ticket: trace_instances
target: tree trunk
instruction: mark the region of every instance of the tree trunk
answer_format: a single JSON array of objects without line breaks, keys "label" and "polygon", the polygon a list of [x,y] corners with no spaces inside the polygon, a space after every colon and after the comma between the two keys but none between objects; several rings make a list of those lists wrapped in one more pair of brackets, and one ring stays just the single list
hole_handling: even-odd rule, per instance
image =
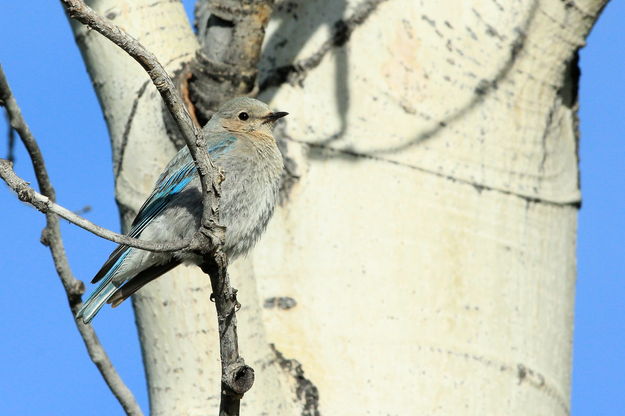
[{"label": "tree trunk", "polygon": [[[234,262],[231,272],[243,307],[239,314],[242,357],[256,370],[256,384],[242,401],[242,415],[471,414],[569,414],[577,210],[580,203],[577,151],[577,53],[606,0],[509,2],[486,0],[436,2],[299,0],[277,3],[264,44],[260,98],[291,114],[279,134],[289,170],[281,205],[257,248],[245,259]],[[219,405],[218,341],[209,280],[193,267],[181,267],[141,290],[134,301],[153,415],[208,414]],[[74,24],[77,40],[97,91],[111,133],[118,202],[126,225],[151,189],[157,175],[176,150],[165,132],[159,97],[140,67],[98,34]],[[193,57],[198,45],[179,2],[135,0],[93,1],[90,5],[144,43],[171,73]]]}]

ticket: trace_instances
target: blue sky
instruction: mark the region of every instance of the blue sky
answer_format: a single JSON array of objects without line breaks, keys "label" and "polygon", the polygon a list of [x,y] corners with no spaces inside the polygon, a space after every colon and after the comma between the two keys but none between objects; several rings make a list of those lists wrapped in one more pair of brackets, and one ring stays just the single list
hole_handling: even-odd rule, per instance
[{"label": "blue sky", "polygon": [[[625,238],[625,52],[625,3],[612,0],[604,12],[581,53],[581,161],[583,205],[579,218],[578,260],[579,273],[577,286],[572,410],[574,415],[625,415]],[[71,319],[62,288],[54,271],[48,250],[38,243],[44,220],[43,216],[22,204],[1,183],[0,194],[1,219],[0,264],[3,286],[0,293],[0,399],[3,415],[121,414],[121,410],[89,360]],[[35,7],[29,2],[4,2],[0,9],[0,59],[25,116],[41,146],[60,201],[74,211],[90,205],[89,219],[110,229],[120,228],[114,201],[110,150],[104,120],[65,17],[58,2],[41,2]],[[125,303],[113,313],[95,321],[95,326],[115,365],[146,411],[147,401],[139,350],[130,304]],[[71,224],[62,225],[70,262],[76,275],[86,281],[106,258],[114,244],[89,235]],[[25,152],[18,145],[16,171],[32,182],[33,176]],[[6,156],[5,123],[0,119],[0,157]]]}]

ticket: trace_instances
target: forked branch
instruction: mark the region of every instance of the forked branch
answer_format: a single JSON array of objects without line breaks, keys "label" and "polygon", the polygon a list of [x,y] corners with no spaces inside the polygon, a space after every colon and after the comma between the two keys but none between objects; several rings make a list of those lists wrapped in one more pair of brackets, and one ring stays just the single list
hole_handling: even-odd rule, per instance
[{"label": "forked branch", "polygon": [[25,181],[16,175],[12,168],[11,161],[4,159],[0,159],[0,176],[12,190],[16,192],[20,200],[31,205],[43,213],[53,213],[70,222],[98,236],[119,244],[155,252],[168,252],[181,250],[187,248],[191,243],[190,241],[172,242],[155,242],[143,240],[116,233],[105,228],[99,226],[56,203],[50,198],[37,192]]}]

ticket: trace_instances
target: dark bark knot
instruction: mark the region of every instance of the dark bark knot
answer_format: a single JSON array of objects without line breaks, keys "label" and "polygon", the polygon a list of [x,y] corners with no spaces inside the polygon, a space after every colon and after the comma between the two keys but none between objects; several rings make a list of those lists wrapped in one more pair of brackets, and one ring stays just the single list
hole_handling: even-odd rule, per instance
[{"label": "dark bark knot", "polygon": [[255,374],[253,369],[243,363],[241,358],[241,362],[237,362],[230,366],[224,375],[222,380],[225,393],[231,395],[242,397],[243,394],[250,390],[253,385],[255,378]]}]

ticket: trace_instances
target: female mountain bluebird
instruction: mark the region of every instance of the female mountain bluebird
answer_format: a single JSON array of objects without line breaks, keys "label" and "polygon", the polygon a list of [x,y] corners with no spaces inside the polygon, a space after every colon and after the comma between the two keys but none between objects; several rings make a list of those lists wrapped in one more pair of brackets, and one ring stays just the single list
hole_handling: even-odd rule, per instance
[{"label": "female mountain bluebird", "polygon": [[[226,228],[224,250],[230,259],[245,253],[252,247],[266,227],[277,201],[283,161],[272,133],[273,123],[287,112],[272,112],[267,105],[255,99],[242,97],[227,101],[203,128],[210,156],[225,173],[220,202],[220,221]],[[184,147],[169,163],[157,181],[154,190],[142,206],[133,222],[129,235],[133,237],[156,241],[168,241],[191,238],[200,225],[202,210],[201,184],[188,148]],[[76,315],[88,324],[106,302],[115,307],[146,284],[185,261],[198,262],[197,256],[168,253],[155,253],[121,245],[115,249],[91,282],[103,281],[84,303]]]}]

